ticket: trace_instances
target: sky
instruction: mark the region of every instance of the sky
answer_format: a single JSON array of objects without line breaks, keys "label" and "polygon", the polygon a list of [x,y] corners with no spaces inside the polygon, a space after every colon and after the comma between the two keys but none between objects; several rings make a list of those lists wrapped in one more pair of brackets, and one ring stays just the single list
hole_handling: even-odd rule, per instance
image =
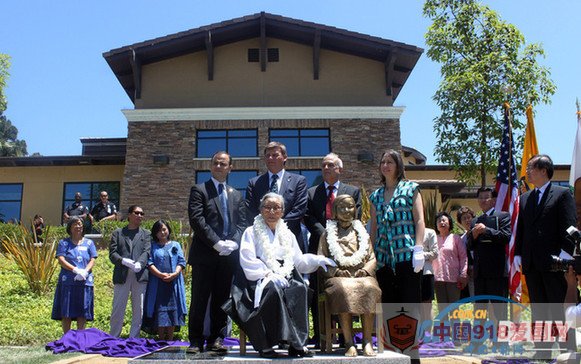
[{"label": "sky", "polygon": [[[19,130],[18,138],[27,141],[29,155],[36,152],[46,156],[81,155],[81,137],[127,137],[127,122],[120,110],[132,109],[133,105],[101,55],[112,49],[214,23],[264,11],[275,14],[345,29],[413,45],[426,50],[424,35],[430,22],[422,16],[422,0],[270,0],[215,0],[209,1],[187,0],[111,0],[89,1],[67,0],[52,1],[38,0],[8,0],[1,3],[0,52],[11,56],[10,76],[5,93],[9,104],[5,114]],[[539,61],[551,70],[551,77],[558,87],[550,105],[535,108],[535,125],[540,152],[549,154],[556,164],[570,164],[577,125],[575,99],[581,96],[581,43],[581,34],[578,17],[581,12],[581,0],[486,0],[482,1],[498,12],[502,19],[517,26],[524,35],[527,42],[542,43],[547,57]],[[423,53],[394,104],[407,107],[401,118],[401,144],[417,149],[427,157],[427,164],[438,164],[433,153],[435,142],[433,119],[440,113],[432,98],[440,83],[440,67]]]}]

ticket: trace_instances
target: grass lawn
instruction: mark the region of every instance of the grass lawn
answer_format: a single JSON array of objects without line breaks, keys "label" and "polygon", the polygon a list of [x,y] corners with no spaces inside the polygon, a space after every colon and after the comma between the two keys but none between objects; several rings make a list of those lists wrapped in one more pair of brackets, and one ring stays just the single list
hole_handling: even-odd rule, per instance
[{"label": "grass lawn", "polygon": [[63,354],[55,355],[50,352],[45,350],[44,346],[33,346],[31,347],[0,347],[0,362],[4,364],[16,363],[21,364],[40,364],[49,363],[81,355],[78,353]]}]

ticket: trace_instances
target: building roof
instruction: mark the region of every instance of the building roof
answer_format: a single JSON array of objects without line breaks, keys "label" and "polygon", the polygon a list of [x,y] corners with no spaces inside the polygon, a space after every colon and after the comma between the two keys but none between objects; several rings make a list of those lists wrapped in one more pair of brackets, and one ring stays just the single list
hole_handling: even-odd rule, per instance
[{"label": "building roof", "polygon": [[402,145],[402,150],[405,157],[410,157],[410,156],[414,158],[416,162],[414,165],[425,165],[427,160],[426,156],[425,155],[414,148]]},{"label": "building roof", "polygon": [[36,166],[34,167],[43,166],[67,166],[90,165],[125,165],[125,156],[119,157],[121,156],[29,156],[27,157],[0,157],[0,167],[19,167]]},{"label": "building roof", "polygon": [[393,101],[397,97],[424,49],[415,46],[333,27],[262,12],[153,39],[114,49],[102,54],[131,100],[135,102],[136,82],[140,82],[138,78],[139,70],[134,71],[144,65],[244,40],[261,36],[280,39],[315,47],[316,44],[325,49],[353,55],[382,62],[394,70],[392,82]]},{"label": "building roof", "polygon": [[38,156],[16,157],[0,157],[0,167],[44,166],[64,166],[87,165],[125,165],[125,159],[127,138],[81,138],[82,148],[82,155],[78,156]]}]

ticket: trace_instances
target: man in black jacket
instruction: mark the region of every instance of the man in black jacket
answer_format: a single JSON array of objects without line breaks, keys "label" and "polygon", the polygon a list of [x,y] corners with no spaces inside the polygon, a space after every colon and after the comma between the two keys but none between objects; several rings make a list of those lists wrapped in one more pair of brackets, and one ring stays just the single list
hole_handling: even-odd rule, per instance
[{"label": "man in black jacket", "polygon": [[522,263],[522,270],[525,277],[532,306],[532,317],[534,321],[541,320],[564,320],[563,312],[558,305],[546,305],[546,303],[564,303],[567,285],[563,272],[551,271],[551,265],[554,257],[569,257],[573,254],[574,246],[573,242],[568,239],[567,228],[572,225],[576,227],[576,210],[573,196],[569,189],[551,183],[554,169],[552,159],[546,155],[535,155],[528,161],[526,170],[528,179],[536,188],[523,194],[520,198],[519,213],[516,236],[515,259],[516,264]]},{"label": "man in black jacket", "polygon": [[[497,192],[489,188],[480,188],[477,193],[478,203],[484,214],[473,219],[471,226],[471,232],[468,236],[468,245],[474,254],[474,263],[473,267],[475,295],[492,295],[506,298],[508,294],[508,274],[506,252],[506,248],[511,236],[510,213],[495,210]],[[495,317],[500,320],[506,320],[507,310],[495,310]]]},{"label": "man in black jacket", "polygon": [[198,353],[203,351],[204,320],[209,300],[210,335],[207,339],[206,350],[225,355],[227,348],[222,344],[227,331],[227,314],[220,308],[229,296],[233,274],[238,263],[238,244],[241,234],[241,230],[239,210],[242,204],[242,197],[240,192],[225,183],[232,168],[232,160],[229,154],[220,150],[211,158],[211,179],[203,183],[195,185],[191,188],[188,207],[189,220],[194,234],[187,261],[192,267],[192,294],[188,325],[190,346],[187,352]]}]

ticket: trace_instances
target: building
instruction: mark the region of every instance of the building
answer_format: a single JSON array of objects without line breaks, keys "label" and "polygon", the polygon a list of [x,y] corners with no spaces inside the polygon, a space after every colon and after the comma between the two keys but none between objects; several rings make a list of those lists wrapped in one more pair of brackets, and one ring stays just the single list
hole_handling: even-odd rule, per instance
[{"label": "building", "polygon": [[289,152],[287,169],[305,175],[310,183],[317,183],[322,156],[332,151],[340,155],[346,165],[343,180],[371,191],[380,183],[377,167],[382,151],[388,148],[401,149],[408,166],[408,177],[418,181],[426,193],[433,189],[438,198],[473,197],[454,177],[454,173],[447,166],[427,166],[425,157],[418,151],[401,145],[399,117],[405,109],[393,105],[423,51],[418,47],[332,27],[262,12],[114,49],[102,54],[134,105],[134,109],[122,110],[128,121],[127,138],[84,139],[82,156],[57,157],[0,158],[0,212],[26,221],[39,212],[51,224],[60,223],[64,206],[70,203],[77,189],[93,204],[100,190],[108,190],[112,200],[123,210],[131,204],[140,204],[151,217],[186,219],[189,190],[193,183],[205,181],[209,176],[209,159],[216,150],[227,150],[234,158],[234,168],[228,183],[243,191],[249,178],[265,171],[261,157],[263,147],[271,140],[283,141]]}]

